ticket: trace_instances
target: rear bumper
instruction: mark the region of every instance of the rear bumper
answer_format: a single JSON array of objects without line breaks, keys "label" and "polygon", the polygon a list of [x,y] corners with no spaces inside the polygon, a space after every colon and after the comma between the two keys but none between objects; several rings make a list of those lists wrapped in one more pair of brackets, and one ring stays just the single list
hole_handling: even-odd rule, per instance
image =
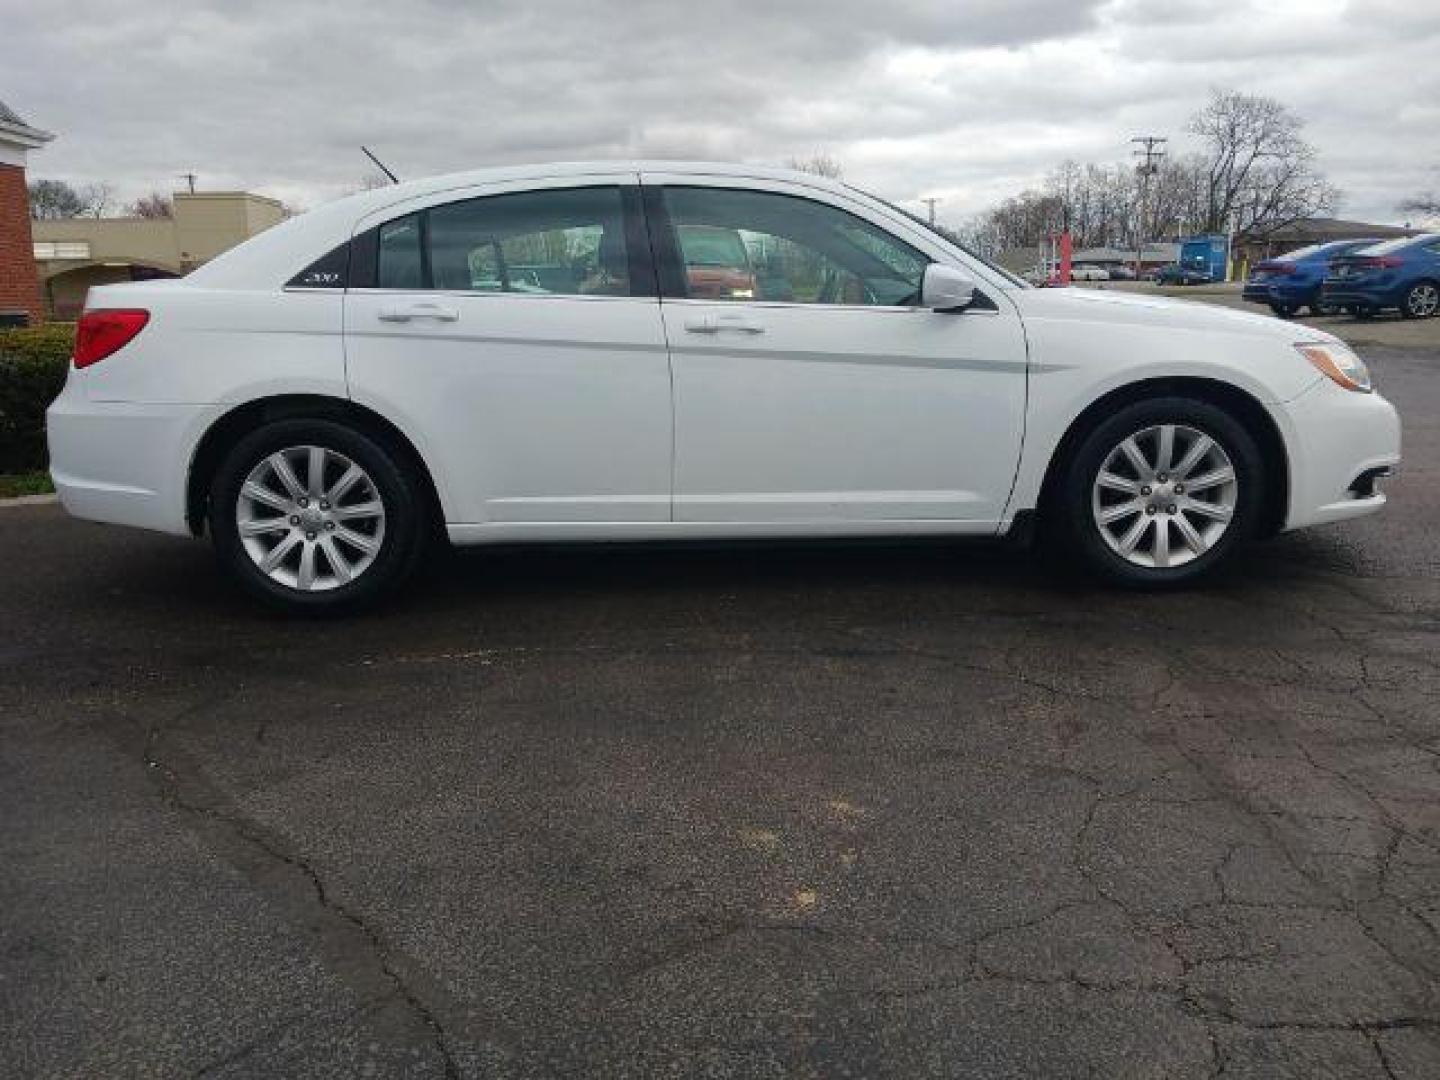
[{"label": "rear bumper", "polygon": [[1393,469],[1401,460],[1401,431],[1399,418],[1393,406],[1378,394],[1360,394],[1344,390],[1326,378],[1285,406],[1292,426],[1292,491],[1286,529],[1340,521],[1378,511],[1387,501],[1380,484],[1370,484],[1377,470]]},{"label": "rear bumper", "polygon": [[52,479],[63,507],[74,517],[189,536],[185,513],[187,474],[195,443],[207,424],[212,410],[205,406],[91,402],[68,386],[46,413]]}]

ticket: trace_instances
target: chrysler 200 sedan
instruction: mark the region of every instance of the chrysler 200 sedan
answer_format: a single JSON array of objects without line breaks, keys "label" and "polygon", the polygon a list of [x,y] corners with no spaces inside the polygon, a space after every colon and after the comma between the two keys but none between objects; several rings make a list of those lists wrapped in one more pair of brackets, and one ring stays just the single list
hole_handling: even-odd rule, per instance
[{"label": "chrysler 200 sedan", "polygon": [[836,181],[750,166],[612,163],[489,170],[397,185],[326,204],[264,233],[179,280],[92,288],[66,386],[48,414],[53,476],[66,510],[82,518],[212,538],[223,564],[254,594],[300,611],[353,607],[399,588],[432,542],[605,541],[678,538],[1041,535],[1110,581],[1147,587],[1180,584],[1212,570],[1248,538],[1369,513],[1386,501],[1378,483],[1400,460],[1398,415],[1373,389],[1364,362],[1332,335],[1258,315],[1129,294],[1030,288],[888,204]]}]

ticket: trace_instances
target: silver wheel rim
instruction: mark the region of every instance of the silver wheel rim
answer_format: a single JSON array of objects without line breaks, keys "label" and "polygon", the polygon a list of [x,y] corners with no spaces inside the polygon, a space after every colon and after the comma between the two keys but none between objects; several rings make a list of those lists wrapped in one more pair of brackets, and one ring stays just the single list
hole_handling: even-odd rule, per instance
[{"label": "silver wheel rim", "polygon": [[369,474],[351,459],[322,446],[298,446],[276,451],[256,464],[241,486],[236,505],[237,530],[246,553],[263,574],[280,585],[303,592],[330,591],[355,581],[372,566],[384,543],[386,515],[380,493]]},{"label": "silver wheel rim", "polygon": [[1419,285],[1410,291],[1408,304],[1410,312],[1416,316],[1427,317],[1433,315],[1440,304],[1440,290],[1435,285]]},{"label": "silver wheel rim", "polygon": [[1131,564],[1152,569],[1172,568],[1186,564],[1213,548],[1229,528],[1237,505],[1238,483],[1233,463],[1219,442],[1197,429],[1183,425],[1168,424],[1146,427],[1123,440],[1106,456],[1092,487],[1092,519],[1110,549]]}]

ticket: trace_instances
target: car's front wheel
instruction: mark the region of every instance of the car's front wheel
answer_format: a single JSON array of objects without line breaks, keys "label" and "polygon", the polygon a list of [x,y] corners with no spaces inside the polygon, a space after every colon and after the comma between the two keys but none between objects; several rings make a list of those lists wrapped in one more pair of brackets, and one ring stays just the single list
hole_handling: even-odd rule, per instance
[{"label": "car's front wheel", "polygon": [[1231,414],[1210,402],[1182,397],[1166,397],[1131,403],[1100,423],[1085,436],[1064,467],[1057,494],[1060,524],[1072,549],[1091,570],[1114,582],[1139,586],[1173,585],[1195,579],[1221,562],[1256,529],[1264,497],[1264,470],[1254,438]]},{"label": "car's front wheel", "polygon": [[211,489],[210,524],[218,554],[232,575],[251,593],[288,609],[318,613],[352,609],[377,600],[400,585],[415,569],[426,534],[423,518],[425,502],[400,453],[374,437],[329,419],[288,419],[271,422],[240,439],[222,460]]}]

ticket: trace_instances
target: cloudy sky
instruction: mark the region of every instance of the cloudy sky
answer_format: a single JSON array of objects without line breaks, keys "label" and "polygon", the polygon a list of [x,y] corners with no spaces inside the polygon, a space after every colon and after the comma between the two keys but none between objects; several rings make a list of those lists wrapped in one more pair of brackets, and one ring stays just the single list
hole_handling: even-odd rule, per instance
[{"label": "cloudy sky", "polygon": [[850,181],[907,205],[937,195],[941,220],[958,221],[1037,181],[1061,159],[1112,161],[1126,157],[1133,134],[1167,135],[1183,151],[1185,121],[1215,86],[1273,95],[1302,115],[1323,167],[1344,192],[1343,215],[1392,222],[1405,195],[1440,186],[1440,0],[549,0],[152,0],[122,5],[109,0],[0,0],[0,100],[58,139],[32,158],[32,175],[112,184],[121,200],[179,185],[177,174],[194,170],[203,189],[256,189],[304,207],[356,188],[368,171],[357,144],[368,143],[404,177],[512,162],[634,156],[776,162],[823,153],[838,159]]}]

